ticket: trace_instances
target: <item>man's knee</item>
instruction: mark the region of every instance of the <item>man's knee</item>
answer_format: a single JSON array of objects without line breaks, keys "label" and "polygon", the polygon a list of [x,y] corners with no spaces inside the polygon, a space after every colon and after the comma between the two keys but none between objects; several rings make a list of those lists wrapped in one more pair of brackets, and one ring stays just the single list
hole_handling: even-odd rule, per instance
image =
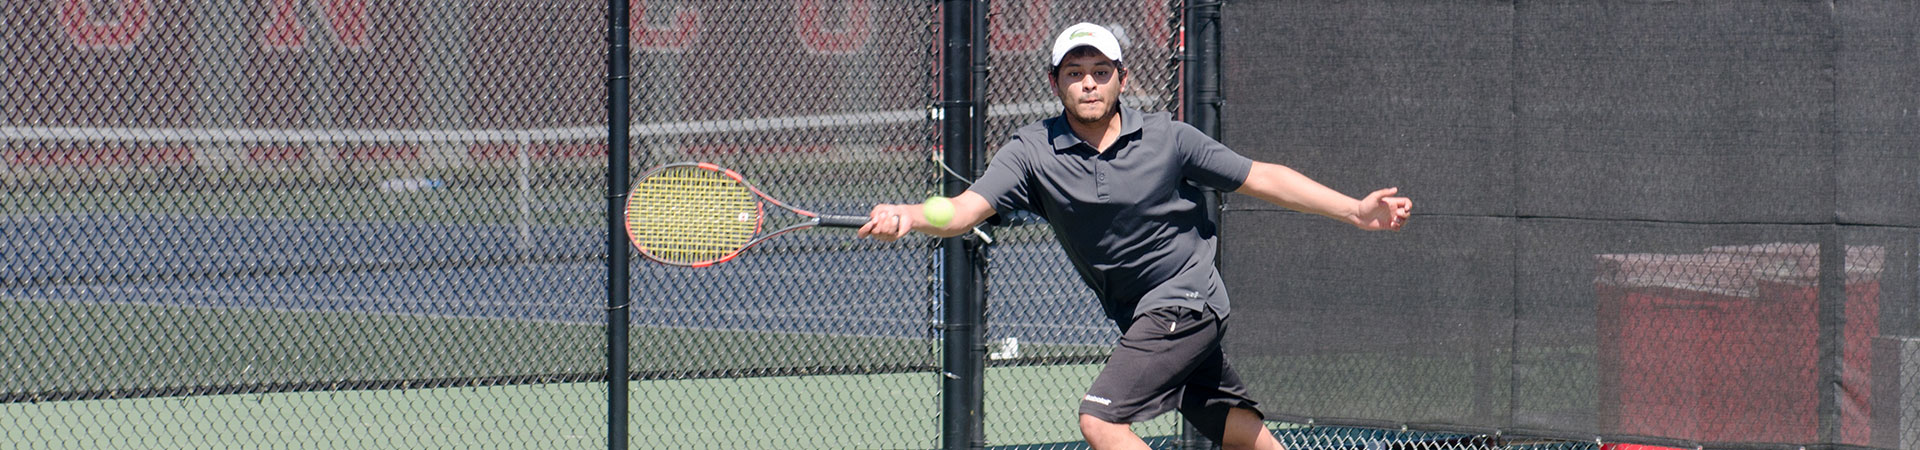
[{"label": "man's knee", "polygon": [[1084,435],[1090,438],[1109,435],[1118,432],[1132,433],[1129,424],[1108,422],[1088,414],[1079,414],[1079,421],[1080,428]]},{"label": "man's knee", "polygon": [[1222,448],[1228,450],[1248,449],[1269,450],[1283,450],[1284,446],[1280,445],[1266,428],[1260,414],[1252,409],[1236,407],[1230,409],[1227,416],[1221,444]]}]

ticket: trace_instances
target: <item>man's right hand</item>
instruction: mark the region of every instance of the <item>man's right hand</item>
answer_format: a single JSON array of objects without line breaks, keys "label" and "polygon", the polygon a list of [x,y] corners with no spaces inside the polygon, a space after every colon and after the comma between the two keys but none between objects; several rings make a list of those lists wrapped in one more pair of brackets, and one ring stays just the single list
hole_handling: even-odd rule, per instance
[{"label": "man's right hand", "polygon": [[891,242],[904,237],[915,228],[927,226],[921,216],[920,205],[878,204],[869,212],[869,221],[857,231],[857,236],[863,238],[871,238],[885,242]]},{"label": "man's right hand", "polygon": [[869,212],[869,221],[858,230],[858,237],[890,242],[905,237],[910,231],[917,231],[940,238],[946,238],[968,233],[981,223],[996,213],[981,195],[968,191],[950,199],[955,211],[953,216],[945,226],[934,226],[926,221],[920,204],[878,204]]}]

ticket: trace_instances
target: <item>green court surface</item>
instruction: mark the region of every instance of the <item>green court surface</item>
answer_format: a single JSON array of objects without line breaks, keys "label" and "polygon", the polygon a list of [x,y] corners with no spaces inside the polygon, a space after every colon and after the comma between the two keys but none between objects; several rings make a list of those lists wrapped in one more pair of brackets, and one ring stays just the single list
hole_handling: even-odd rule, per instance
[{"label": "green court surface", "polygon": [[[604,327],[596,324],[347,312],[297,311],[0,299],[0,435],[0,448],[594,448],[605,446],[605,385],[590,378],[604,369]],[[647,379],[632,382],[630,424],[635,448],[932,448],[939,442],[940,376],[928,369],[939,361],[937,342],[913,339],[670,328],[634,327],[632,369]],[[994,447],[1078,441],[1074,410],[1100,366],[1083,364],[993,368],[987,373],[987,437]],[[1101,349],[1031,344],[1022,348],[1037,355],[1080,355]],[[1144,435],[1175,431],[1171,417],[1140,426]],[[863,371],[900,372],[868,375],[844,373]]]},{"label": "green court surface", "polygon": [[[597,324],[340,312],[290,311],[0,299],[0,356],[5,356],[7,377],[0,377],[0,395],[45,392],[76,392],[89,397],[148,396],[138,391],[193,393],[227,386],[398,383],[413,380],[446,380],[560,376],[596,373],[604,369],[604,327]],[[888,338],[674,328],[633,327],[632,370],[652,377],[677,378],[737,374],[805,373],[811,369],[845,371],[872,366],[902,366],[934,360],[927,341]]]},{"label": "green court surface", "polygon": [[[425,380],[442,384],[496,384],[499,379],[584,377],[604,370],[605,328],[599,324],[352,312],[300,311],[0,299],[0,355],[5,376],[0,378],[0,398],[43,393],[96,398],[227,392],[263,385],[318,386],[325,389],[349,389],[370,383],[384,387]],[[937,365],[938,342],[922,339],[638,326],[631,328],[631,370],[645,378],[707,378],[890,371]],[[1028,344],[1025,351],[1038,355],[1097,355],[1099,347]]]},{"label": "green court surface", "polygon": [[[0,404],[0,446],[15,448],[604,448],[605,385],[597,382],[426,389],[309,392]],[[939,446],[939,377],[930,373],[636,381],[631,388],[630,434],[635,448],[807,449],[828,448],[910,449]],[[1098,365],[994,368],[988,371],[987,438],[991,446],[1037,445],[1078,441],[1074,412],[1082,389],[1099,369]],[[1154,435],[1177,430],[1171,415],[1135,427],[1143,434]]]}]

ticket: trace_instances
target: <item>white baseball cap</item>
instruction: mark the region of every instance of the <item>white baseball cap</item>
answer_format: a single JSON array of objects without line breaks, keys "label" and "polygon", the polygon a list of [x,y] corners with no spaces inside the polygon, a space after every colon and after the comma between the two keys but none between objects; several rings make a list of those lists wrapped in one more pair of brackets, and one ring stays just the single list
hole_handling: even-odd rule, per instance
[{"label": "white baseball cap", "polygon": [[1110,59],[1117,62],[1122,61],[1122,52],[1120,43],[1109,30],[1098,25],[1082,22],[1069,27],[1059,34],[1052,48],[1051,64],[1055,67],[1059,65],[1066,54],[1076,47],[1085,46],[1092,46]]}]

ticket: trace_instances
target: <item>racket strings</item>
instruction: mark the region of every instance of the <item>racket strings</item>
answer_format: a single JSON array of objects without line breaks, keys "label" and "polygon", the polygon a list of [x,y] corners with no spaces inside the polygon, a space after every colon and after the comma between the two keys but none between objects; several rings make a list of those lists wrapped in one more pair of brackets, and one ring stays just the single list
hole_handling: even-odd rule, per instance
[{"label": "racket strings", "polygon": [[657,259],[686,264],[694,264],[719,260],[743,248],[759,230],[762,220],[760,209],[751,192],[743,185],[719,173],[694,167],[678,167],[667,169],[641,180],[629,200],[628,227],[635,245]]}]

